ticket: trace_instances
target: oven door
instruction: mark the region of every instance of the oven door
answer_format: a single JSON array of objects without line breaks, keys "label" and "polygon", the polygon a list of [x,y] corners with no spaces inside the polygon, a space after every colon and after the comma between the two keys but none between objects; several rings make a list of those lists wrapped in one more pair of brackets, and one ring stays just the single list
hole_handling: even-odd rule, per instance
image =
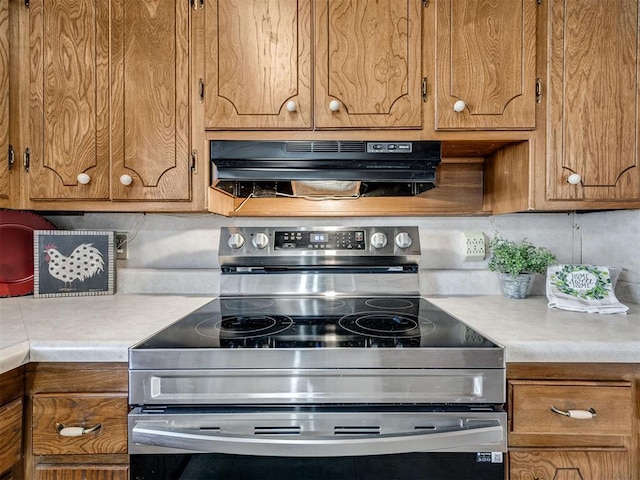
[{"label": "oven door", "polygon": [[129,417],[129,445],[132,479],[208,479],[308,479],[359,480],[388,479],[419,480],[504,479],[503,455],[506,450],[506,413],[492,407],[454,408],[445,406],[437,408],[403,407],[382,409],[374,407],[346,408],[265,408],[233,410],[198,408],[134,409]]},{"label": "oven door", "polygon": [[323,457],[268,457],[219,454],[167,455],[132,455],[131,460],[130,479],[136,480],[306,480],[505,480],[505,468],[502,454],[486,452],[472,453],[423,452],[401,454],[331,458]]}]

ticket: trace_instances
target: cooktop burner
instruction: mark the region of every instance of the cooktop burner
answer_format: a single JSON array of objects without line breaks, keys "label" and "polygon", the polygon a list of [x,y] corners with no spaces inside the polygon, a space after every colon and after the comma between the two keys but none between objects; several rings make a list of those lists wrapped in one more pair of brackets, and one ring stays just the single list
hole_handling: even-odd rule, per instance
[{"label": "cooktop burner", "polygon": [[252,338],[273,335],[275,335],[287,329],[293,324],[293,320],[287,316],[269,315],[256,315],[254,316],[234,316],[226,317],[220,320],[206,320],[197,325],[195,329],[198,334],[215,338]]},{"label": "cooktop burner", "polygon": [[283,349],[304,348],[411,348],[434,347],[496,347],[493,343],[460,321],[452,317],[420,297],[348,297],[334,298],[312,297],[227,297],[214,300],[134,347],[140,349],[154,349],[158,348],[187,349],[217,348],[222,349],[257,348]]},{"label": "cooktop burner", "polygon": [[342,317],[338,321],[338,325],[347,331],[357,335],[385,338],[412,337],[420,337],[428,334],[434,331],[436,327],[434,323],[428,319],[408,314],[401,314],[390,312],[359,312]]}]

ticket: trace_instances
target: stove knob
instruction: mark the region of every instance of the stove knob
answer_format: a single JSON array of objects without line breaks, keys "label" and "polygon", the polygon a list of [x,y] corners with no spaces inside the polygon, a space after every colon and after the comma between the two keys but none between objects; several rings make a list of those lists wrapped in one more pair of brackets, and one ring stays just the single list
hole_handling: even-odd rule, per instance
[{"label": "stove knob", "polygon": [[227,243],[230,249],[238,249],[242,248],[245,242],[244,238],[241,234],[237,233],[234,233],[229,236]]},{"label": "stove knob", "polygon": [[408,233],[406,232],[401,232],[396,235],[395,239],[395,243],[398,248],[405,249],[411,246],[412,244],[412,240]]},{"label": "stove knob", "polygon": [[268,246],[269,242],[269,238],[266,234],[262,233],[257,233],[257,234],[253,236],[252,243],[255,248],[259,249],[263,249]]},{"label": "stove knob", "polygon": [[387,244],[387,238],[385,234],[381,232],[375,232],[371,237],[370,241],[373,248],[378,249],[385,247]]}]

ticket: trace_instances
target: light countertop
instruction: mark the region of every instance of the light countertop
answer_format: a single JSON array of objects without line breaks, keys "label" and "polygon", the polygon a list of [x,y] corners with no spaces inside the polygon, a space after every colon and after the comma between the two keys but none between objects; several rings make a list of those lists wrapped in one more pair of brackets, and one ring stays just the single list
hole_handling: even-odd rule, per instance
[{"label": "light countertop", "polygon": [[117,294],[110,296],[97,296],[50,298],[21,297],[0,299],[0,374],[27,362],[128,362],[128,348],[211,300],[211,297],[186,296]]},{"label": "light countertop", "polygon": [[[144,295],[117,294],[112,296],[49,298],[18,297],[0,299],[0,374],[28,362],[127,362],[128,348],[211,300],[213,297],[197,296]],[[576,313],[549,309],[545,297],[532,297],[522,300],[514,300],[499,296],[449,296],[427,298],[436,305],[462,320],[473,328],[506,347],[506,362],[565,362],[640,363],[640,305],[631,304],[628,315],[605,315]]]}]

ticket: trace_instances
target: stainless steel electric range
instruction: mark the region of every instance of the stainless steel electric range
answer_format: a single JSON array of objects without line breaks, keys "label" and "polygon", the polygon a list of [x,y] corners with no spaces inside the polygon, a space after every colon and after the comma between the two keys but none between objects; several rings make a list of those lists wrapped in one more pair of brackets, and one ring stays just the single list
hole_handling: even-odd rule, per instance
[{"label": "stainless steel electric range", "polygon": [[129,349],[130,386],[129,447],[132,479],[337,479],[503,479],[506,445],[504,348],[420,296],[418,268],[421,250],[417,227],[308,227],[264,228],[221,228],[219,255],[222,272],[220,297]]}]

